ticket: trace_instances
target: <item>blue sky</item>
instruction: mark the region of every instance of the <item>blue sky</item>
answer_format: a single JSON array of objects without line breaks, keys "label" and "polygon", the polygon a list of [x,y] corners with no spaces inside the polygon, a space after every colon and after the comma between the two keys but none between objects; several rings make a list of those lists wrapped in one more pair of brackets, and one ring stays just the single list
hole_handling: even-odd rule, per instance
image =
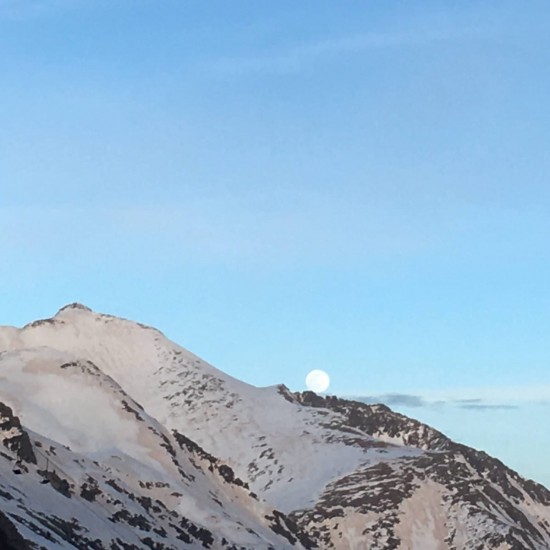
[{"label": "blue sky", "polygon": [[[550,10],[546,2],[310,2],[97,0],[0,0],[0,245],[1,323],[19,325],[51,314],[70,301],[158,326],[170,337],[231,374],[259,386],[283,382],[293,389],[303,389],[305,374],[314,367],[331,374],[331,392],[341,395],[387,396],[395,408],[429,422],[462,441],[491,451],[525,474],[550,483],[542,458],[550,452],[550,435],[538,434],[536,460],[523,449],[534,444],[523,427],[548,422],[550,395],[550,257],[549,174]],[[417,402],[391,398],[397,394],[417,398]],[[481,406],[464,410],[464,399]]]}]

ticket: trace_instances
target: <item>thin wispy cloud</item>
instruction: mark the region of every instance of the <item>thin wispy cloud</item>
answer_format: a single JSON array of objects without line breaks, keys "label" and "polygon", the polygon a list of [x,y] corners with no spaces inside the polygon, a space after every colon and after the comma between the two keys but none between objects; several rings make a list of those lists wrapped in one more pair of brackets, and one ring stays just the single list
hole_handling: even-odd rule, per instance
[{"label": "thin wispy cloud", "polygon": [[381,402],[389,406],[402,406],[415,408],[428,406],[428,404],[420,395],[405,394],[393,393],[391,394],[386,394],[375,396],[360,398],[358,399],[364,400],[370,403]]},{"label": "thin wispy cloud", "polygon": [[462,409],[482,411],[493,410],[513,410],[519,408],[519,405],[505,404],[485,404],[480,403],[476,404],[463,404],[458,407]]},{"label": "thin wispy cloud", "polygon": [[[201,263],[263,267],[312,264],[321,265],[376,261],[398,256],[413,257],[438,245],[420,224],[398,222],[399,211],[389,206],[385,209],[357,200],[354,208],[346,208],[342,199],[318,196],[314,193],[303,193],[298,195],[283,195],[269,204],[253,195],[182,200],[179,205],[120,205],[58,208],[34,206],[13,208],[0,208],[0,229],[4,236],[0,250],[5,255],[14,255],[20,250],[57,253],[84,242],[78,249],[90,259],[101,260],[109,249],[124,249],[126,254],[144,257],[142,242],[151,243],[146,252],[150,260],[163,257],[165,263],[178,262],[179,256],[192,257]],[[169,252],[174,250],[180,251],[175,258]],[[334,214],[346,211],[345,218]],[[64,231],[68,225],[72,228],[70,232]],[[94,243],[109,243],[100,246]]]},{"label": "thin wispy cloud", "polygon": [[300,44],[284,51],[274,51],[261,55],[226,57],[221,58],[212,63],[210,67],[213,73],[221,75],[245,75],[251,73],[272,73],[287,74],[299,72],[306,67],[318,62],[339,58],[343,56],[384,49],[419,46],[452,40],[474,34],[478,31],[470,27],[465,28],[423,29],[409,31],[375,32],[335,38]]},{"label": "thin wispy cloud", "polygon": [[[466,390],[465,396],[459,397],[461,391],[419,394],[397,393],[391,393],[363,396],[350,396],[350,398],[370,404],[381,403],[393,407],[420,408],[434,408],[449,407],[466,410],[483,412],[484,411],[513,410],[526,405],[541,404],[550,404],[550,387],[546,386],[534,387],[527,386],[518,388],[483,388],[476,390]],[[477,396],[469,397],[467,393]]]}]

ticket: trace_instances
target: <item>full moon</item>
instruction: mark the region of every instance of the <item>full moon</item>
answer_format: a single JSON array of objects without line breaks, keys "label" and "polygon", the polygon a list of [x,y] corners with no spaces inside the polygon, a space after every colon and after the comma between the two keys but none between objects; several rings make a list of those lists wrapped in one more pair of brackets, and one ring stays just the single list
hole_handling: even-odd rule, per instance
[{"label": "full moon", "polygon": [[306,377],[306,385],[309,390],[318,393],[323,392],[327,390],[330,384],[330,379],[328,374],[322,370],[315,369],[309,372]]}]

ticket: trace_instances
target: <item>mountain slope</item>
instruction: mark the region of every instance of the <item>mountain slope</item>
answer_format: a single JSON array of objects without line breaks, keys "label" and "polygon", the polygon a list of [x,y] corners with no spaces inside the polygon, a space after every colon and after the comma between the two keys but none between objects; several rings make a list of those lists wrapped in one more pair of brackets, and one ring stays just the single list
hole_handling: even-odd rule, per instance
[{"label": "mountain slope", "polygon": [[[0,439],[6,448],[0,461],[0,507],[30,539],[47,547],[62,547],[68,538],[80,548],[109,548],[113,541],[122,541],[135,547],[178,548],[181,541],[189,547],[231,548],[236,543],[252,548],[293,547],[300,533],[269,505],[257,500],[228,467],[177,432],[171,433],[150,416],[114,381],[88,360],[84,361],[65,353],[42,347],[1,353],[0,358],[0,428]],[[12,412],[11,406],[24,418],[24,426]],[[43,540],[46,533],[49,541],[46,545]],[[286,538],[277,532],[287,531]]]},{"label": "mountain slope", "polygon": [[550,492],[540,485],[526,480],[487,454],[456,443],[426,425],[395,413],[383,405],[371,405],[335,398],[322,398],[308,391],[296,396],[303,405],[332,409],[340,412],[348,425],[362,429],[365,433],[397,443],[417,446],[429,451],[420,456],[362,468],[329,484],[313,509],[295,512],[293,516],[328,547],[333,537],[334,526],[343,533],[355,532],[359,521],[364,542],[372,549],[399,549],[403,540],[414,541],[413,548],[440,548],[442,539],[448,548],[482,548],[550,549]]},{"label": "mountain slope", "polygon": [[[165,338],[157,329],[107,315],[97,314],[80,304],[70,304],[52,318],[31,323],[22,328],[0,327],[0,407],[0,441],[4,448],[0,457],[0,536],[14,540],[18,536],[47,548],[76,547],[167,548],[289,548],[312,547],[346,549],[389,549],[550,548],[550,494],[544,487],[525,480],[492,457],[455,443],[437,431],[382,406],[316,396],[310,392],[295,395],[283,386],[256,388],[227,375]],[[21,475],[12,473],[18,456],[25,469]]]},{"label": "mountain slope", "polygon": [[[141,325],[105,315],[95,314],[82,306],[74,305],[62,309],[53,319],[31,323],[8,338],[7,349],[25,349],[29,347],[49,347],[91,360],[117,382],[163,425],[187,435],[213,455],[227,460],[239,476],[248,480],[253,491],[264,495],[286,512],[313,502],[328,480],[352,471],[366,460],[374,462],[387,458],[388,454],[416,454],[416,450],[408,447],[388,445],[351,430],[331,429],[329,425],[335,415],[329,411],[305,408],[291,399],[284,399],[284,390],[278,387],[256,388],[230,377],[164,337],[160,332]],[[294,482],[291,496],[288,486],[289,480]]]}]

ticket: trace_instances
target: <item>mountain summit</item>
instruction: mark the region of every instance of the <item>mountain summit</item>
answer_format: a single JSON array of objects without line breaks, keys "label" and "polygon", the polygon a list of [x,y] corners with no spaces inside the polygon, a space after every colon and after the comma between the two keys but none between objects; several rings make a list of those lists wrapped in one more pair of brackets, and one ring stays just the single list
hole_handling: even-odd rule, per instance
[{"label": "mountain summit", "polygon": [[456,443],[430,427],[396,413],[382,405],[367,405],[334,397],[321,397],[311,392],[294,393],[282,385],[259,389],[229,376],[173,342],[153,327],[94,312],[82,304],[69,304],[49,319],[31,322],[22,328],[0,327],[0,548],[8,550],[33,548],[130,549],[177,549],[186,548],[269,549],[302,548],[374,550],[550,549],[550,491],[526,479],[484,453]]}]

